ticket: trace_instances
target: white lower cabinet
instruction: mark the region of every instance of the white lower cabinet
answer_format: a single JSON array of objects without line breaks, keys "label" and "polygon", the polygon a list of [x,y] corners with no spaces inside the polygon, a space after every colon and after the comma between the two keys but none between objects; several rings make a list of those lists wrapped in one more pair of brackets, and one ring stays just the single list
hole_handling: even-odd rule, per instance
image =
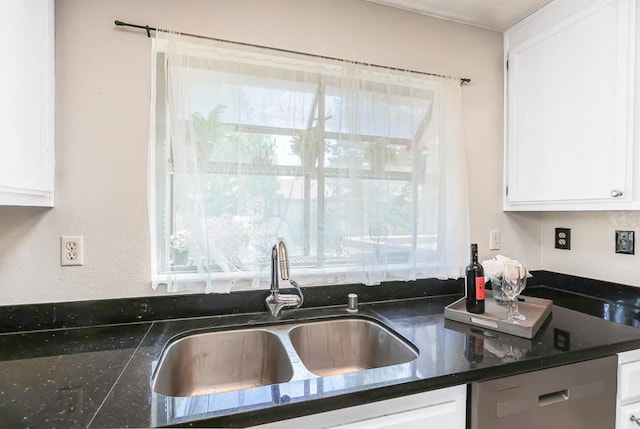
[{"label": "white lower cabinet", "polygon": [[462,385],[367,404],[267,424],[253,427],[263,429],[333,429],[389,429],[393,428],[412,429],[436,428],[441,429],[464,429],[466,424],[466,385]]},{"label": "white lower cabinet", "polygon": [[617,400],[616,429],[623,429],[640,428],[640,350],[635,350],[618,354],[618,379]]},{"label": "white lower cabinet", "polygon": [[440,404],[433,405],[410,411],[406,411],[349,424],[334,426],[334,428],[347,429],[383,429],[392,428],[415,429],[423,429],[426,427],[433,427],[451,429],[464,427],[464,420],[460,426],[457,410],[457,403],[452,401]]},{"label": "white lower cabinet", "polygon": [[630,429],[634,428],[636,429],[640,427],[640,402],[629,405],[618,407],[617,414],[617,420],[616,429]]}]

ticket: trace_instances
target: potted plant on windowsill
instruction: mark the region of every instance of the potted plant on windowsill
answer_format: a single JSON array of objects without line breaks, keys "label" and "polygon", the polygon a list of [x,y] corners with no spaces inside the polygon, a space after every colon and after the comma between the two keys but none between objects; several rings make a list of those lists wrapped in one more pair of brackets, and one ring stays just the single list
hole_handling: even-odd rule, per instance
[{"label": "potted plant on windowsill", "polygon": [[224,143],[227,131],[221,121],[222,115],[226,106],[218,105],[205,116],[199,112],[193,113],[192,120],[193,130],[195,134],[197,145],[197,166],[202,170],[207,170],[213,154],[216,146],[224,148]]},{"label": "potted plant on windowsill", "polygon": [[277,145],[274,139],[267,136],[263,136],[246,134],[238,134],[238,144],[245,149],[248,156],[247,157],[251,164],[259,166],[268,166],[273,164],[275,160],[276,150]]},{"label": "potted plant on windowsill", "polygon": [[178,230],[175,234],[171,235],[170,240],[169,246],[171,250],[171,256],[174,266],[182,266],[187,265],[189,257],[189,244],[190,232],[186,230]]},{"label": "potted plant on windowsill", "polygon": [[298,155],[301,159],[301,164],[304,171],[312,171],[316,166],[317,158],[318,154],[317,150],[319,139],[319,132],[317,127],[312,127],[309,131],[305,131],[291,139],[291,150],[293,154]]},{"label": "potted plant on windowsill", "polygon": [[382,138],[378,138],[373,140],[363,149],[363,153],[365,160],[370,166],[375,175],[381,177],[385,172],[387,164],[397,161],[398,157],[398,149],[389,144],[388,139]]}]

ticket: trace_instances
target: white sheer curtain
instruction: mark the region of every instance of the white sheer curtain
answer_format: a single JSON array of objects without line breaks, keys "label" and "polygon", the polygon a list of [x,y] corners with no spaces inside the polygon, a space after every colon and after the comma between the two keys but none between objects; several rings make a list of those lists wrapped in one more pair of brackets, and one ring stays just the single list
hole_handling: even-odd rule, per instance
[{"label": "white sheer curtain", "polygon": [[466,165],[462,133],[459,81],[381,68],[218,42],[202,41],[159,32],[154,41],[154,97],[151,116],[150,217],[152,228],[154,285],[166,283],[170,292],[205,284],[207,292],[229,292],[232,287],[268,287],[270,246],[278,237],[288,245],[292,276],[302,285],[351,283],[378,284],[383,281],[460,277],[467,262],[469,235]]}]

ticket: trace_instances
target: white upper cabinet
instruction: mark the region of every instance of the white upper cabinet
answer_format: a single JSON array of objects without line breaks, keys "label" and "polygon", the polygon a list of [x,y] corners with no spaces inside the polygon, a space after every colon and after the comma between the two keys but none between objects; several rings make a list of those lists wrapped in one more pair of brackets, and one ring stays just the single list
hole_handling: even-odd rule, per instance
[{"label": "white upper cabinet", "polygon": [[2,56],[0,63],[0,205],[53,206],[54,174],[54,86],[54,0],[0,0],[0,52]]},{"label": "white upper cabinet", "polygon": [[636,15],[636,0],[555,0],[505,32],[505,177],[504,210],[594,210],[639,209],[640,203],[638,148],[634,144],[635,77]]}]

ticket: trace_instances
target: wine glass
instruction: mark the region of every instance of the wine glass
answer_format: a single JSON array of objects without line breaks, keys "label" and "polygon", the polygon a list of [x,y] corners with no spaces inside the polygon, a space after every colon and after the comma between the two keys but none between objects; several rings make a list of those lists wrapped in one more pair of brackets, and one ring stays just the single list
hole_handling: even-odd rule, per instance
[{"label": "wine glass", "polygon": [[518,297],[526,285],[526,281],[527,271],[524,265],[516,261],[504,263],[502,274],[502,283],[503,293],[510,303],[508,315],[506,321],[512,323],[517,323],[517,320],[526,320],[526,316],[522,315],[518,310]]}]

